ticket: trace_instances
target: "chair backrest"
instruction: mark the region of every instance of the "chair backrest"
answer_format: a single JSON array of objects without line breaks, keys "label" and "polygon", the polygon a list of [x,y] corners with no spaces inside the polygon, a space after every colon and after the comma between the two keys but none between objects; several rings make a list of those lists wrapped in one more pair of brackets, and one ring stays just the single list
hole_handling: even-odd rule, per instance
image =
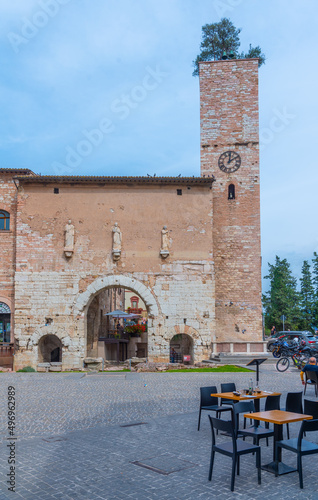
[{"label": "chair backrest", "polygon": [[304,400],[304,414],[311,415],[315,418],[313,419],[318,419],[318,401],[312,401],[305,399]]},{"label": "chair backrest", "polygon": [[235,404],[232,409],[232,415],[235,432],[235,435],[237,435],[239,428],[239,414],[244,413],[255,412],[254,401],[250,400],[247,401],[241,401]]},{"label": "chair backrest", "polygon": [[214,446],[216,442],[215,435],[215,430],[218,430],[226,433],[230,435],[232,439],[233,445],[233,450],[235,454],[237,450],[237,448],[235,434],[233,423],[231,420],[227,421],[218,418],[212,417],[208,415],[210,421],[212,433],[212,443]]},{"label": "chair backrest", "polygon": [[207,406],[218,405],[218,398],[216,397],[212,397],[211,394],[213,393],[217,393],[217,389],[216,386],[211,386],[207,387],[201,387],[200,390],[200,406]]},{"label": "chair backrest", "polygon": [[[231,392],[236,391],[236,384],[234,383],[222,383],[221,386],[221,392]],[[228,399],[222,398],[221,399],[221,404],[231,404]]]},{"label": "chair backrest", "polygon": [[307,370],[305,371],[306,381],[309,380],[310,380],[314,383],[318,384],[318,376],[317,378],[318,373],[317,371],[311,370]]},{"label": "chair backrest", "polygon": [[222,383],[221,386],[221,392],[231,392],[236,391],[236,384],[234,383]]},{"label": "chair backrest", "polygon": [[278,410],[280,410],[280,399],[281,395],[272,395],[268,396],[267,397],[265,403],[265,411]]},{"label": "chair backrest", "polygon": [[297,444],[298,450],[301,450],[301,443],[303,436],[304,432],[313,432],[318,430],[318,419],[315,419],[311,420],[303,421],[299,432],[298,438],[298,442]]},{"label": "chair backrest", "polygon": [[302,414],[303,413],[302,400],[302,395],[303,395],[302,391],[300,392],[291,392],[287,394],[286,401],[286,411],[288,411]]}]

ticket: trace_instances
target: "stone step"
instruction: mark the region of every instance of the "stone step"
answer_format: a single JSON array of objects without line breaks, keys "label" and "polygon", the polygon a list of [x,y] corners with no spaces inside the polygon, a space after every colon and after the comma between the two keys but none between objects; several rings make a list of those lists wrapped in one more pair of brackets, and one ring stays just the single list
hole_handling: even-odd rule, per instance
[{"label": "stone step", "polygon": [[[264,363],[276,363],[278,358],[274,358],[271,353],[265,354],[261,354],[254,355],[248,354],[223,354],[212,356],[209,360],[205,360],[204,363],[211,363],[230,364],[234,364],[245,365],[254,359],[265,359]],[[253,367],[251,365],[251,370]]]}]

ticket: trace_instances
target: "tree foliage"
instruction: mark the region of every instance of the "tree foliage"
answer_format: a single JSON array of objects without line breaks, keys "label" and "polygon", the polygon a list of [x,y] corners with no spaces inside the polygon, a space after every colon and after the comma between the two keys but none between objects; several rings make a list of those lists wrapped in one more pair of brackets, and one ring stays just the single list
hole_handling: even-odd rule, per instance
[{"label": "tree foliage", "polygon": [[281,259],[276,256],[275,264],[269,264],[269,270],[268,275],[264,278],[270,280],[270,290],[263,295],[263,305],[265,316],[265,328],[270,329],[274,324],[277,330],[283,330],[282,314],[286,317],[284,326],[286,331],[287,329],[296,330],[306,330],[313,331],[318,329],[318,255],[315,251],[312,261],[312,267],[306,259],[303,263],[299,283],[299,291],[297,291],[297,280],[293,276],[289,264],[286,259]]},{"label": "tree foliage", "polygon": [[270,279],[270,290],[263,295],[263,304],[265,312],[265,326],[270,329],[274,324],[277,330],[283,330],[282,314],[286,317],[284,328],[293,330],[297,329],[299,321],[299,295],[297,291],[297,280],[292,274],[289,264],[286,259],[280,259],[277,255],[274,265],[269,264],[269,272],[265,279]]},{"label": "tree foliage", "polygon": [[201,52],[193,62],[194,69],[193,76],[197,76],[199,73],[199,62],[202,61],[221,60],[224,53],[229,57],[236,59],[259,57],[259,66],[265,63],[265,57],[259,46],[255,47],[249,46],[248,52],[239,52],[240,44],[239,36],[241,29],[235,27],[229,19],[224,18],[218,23],[207,24],[202,27],[202,33]]},{"label": "tree foliage", "polygon": [[302,268],[302,275],[300,279],[300,313],[300,326],[302,330],[309,330],[312,326],[313,318],[314,296],[314,291],[310,269],[310,265],[308,261],[304,261]]}]

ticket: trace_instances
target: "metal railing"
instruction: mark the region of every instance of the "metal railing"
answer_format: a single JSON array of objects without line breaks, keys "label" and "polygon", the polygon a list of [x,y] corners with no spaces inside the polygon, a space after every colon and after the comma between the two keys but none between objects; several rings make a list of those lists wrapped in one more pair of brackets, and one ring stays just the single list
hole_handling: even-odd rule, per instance
[{"label": "metal railing", "polygon": [[124,332],[122,332],[118,333],[117,330],[106,330],[108,331],[100,332],[99,336],[99,340],[111,339],[128,340],[129,340],[129,334]]}]

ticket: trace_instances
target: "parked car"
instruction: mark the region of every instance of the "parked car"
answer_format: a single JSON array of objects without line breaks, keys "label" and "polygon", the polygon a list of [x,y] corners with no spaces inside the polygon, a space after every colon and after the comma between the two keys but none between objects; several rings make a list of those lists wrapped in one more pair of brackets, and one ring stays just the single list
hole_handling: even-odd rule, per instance
[{"label": "parked car", "polygon": [[318,350],[318,338],[314,336],[311,332],[307,331],[283,331],[279,332],[275,332],[277,333],[267,341],[267,348],[270,352],[272,350],[272,346],[277,340],[281,340],[285,341],[289,344],[292,344],[295,338],[299,338],[298,339],[299,344],[303,340],[305,341],[307,346]]}]

